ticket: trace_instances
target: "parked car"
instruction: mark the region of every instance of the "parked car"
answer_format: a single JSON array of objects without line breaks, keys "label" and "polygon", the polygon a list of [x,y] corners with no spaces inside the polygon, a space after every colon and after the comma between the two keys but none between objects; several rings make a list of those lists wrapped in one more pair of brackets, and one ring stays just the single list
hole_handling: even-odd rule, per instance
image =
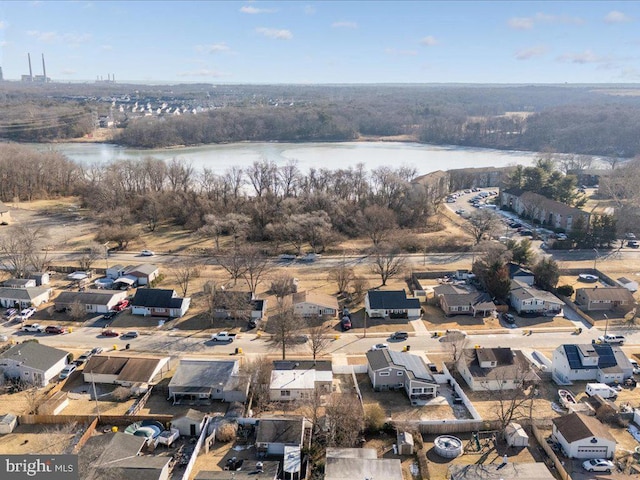
[{"label": "parked car", "polygon": [[593,459],[583,462],[583,468],[589,472],[605,472],[609,473],[613,470],[614,466],[613,462],[609,460],[605,459]]},{"label": "parked car", "polygon": [[512,314],[508,313],[503,313],[502,316],[502,320],[507,323],[512,325],[515,324],[515,318]]},{"label": "parked car", "polygon": [[634,240],[629,240],[627,243],[627,247],[632,248],[640,248],[640,241]]},{"label": "parked car", "polygon": [[629,358],[629,360],[632,366],[634,375],[635,374],[640,374],[640,366],[636,360]]},{"label": "parked car", "polygon": [[136,338],[139,336],[139,332],[137,331],[129,331],[127,332],[122,334],[121,338]]},{"label": "parked car", "polygon": [[310,338],[306,335],[298,335],[292,338],[292,342],[298,344],[305,344],[309,339]]},{"label": "parked car", "polygon": [[625,239],[630,240],[634,240],[636,239],[636,235],[634,233],[628,232],[629,233],[625,233]]},{"label": "parked car", "polygon": [[113,330],[104,330],[101,335],[105,337],[118,337],[119,335],[119,333]]},{"label": "parked car", "polygon": [[92,355],[90,351],[88,351],[79,356],[74,362],[75,366],[80,366],[87,362]]},{"label": "parked car", "polygon": [[67,364],[60,373],[59,375],[59,379],[64,379],[68,378],[76,369],[78,367],[74,364]]},{"label": "parked car", "polygon": [[14,308],[8,308],[4,315],[4,318],[8,320],[12,320],[18,314],[18,310]]},{"label": "parked car", "polygon": [[121,301],[114,306],[114,311],[119,312],[124,310],[128,307],[130,302],[126,299]]},{"label": "parked car", "polygon": [[35,323],[33,324],[28,324],[22,325],[21,330],[21,331],[35,333],[41,333],[44,331],[44,327],[43,327],[39,324]]},{"label": "parked car", "polygon": [[618,345],[623,345],[625,341],[625,337],[622,335],[609,334],[598,337],[598,339],[600,342]]},{"label": "parked car", "polygon": [[399,341],[408,339],[408,333],[404,331],[396,331],[398,332],[394,332],[390,337],[390,339],[395,340],[399,340]]},{"label": "parked car", "polygon": [[351,329],[352,328],[352,324],[350,316],[344,316],[341,321],[340,326],[341,324],[342,331],[346,331]]},{"label": "parked car", "polygon": [[101,347],[94,347],[91,351],[91,356],[96,355],[97,355],[103,352],[105,350]]},{"label": "parked car", "polygon": [[102,319],[107,320],[109,320],[113,318],[118,315],[119,311],[110,311],[104,314],[103,313]]},{"label": "parked car", "polygon": [[20,313],[20,317],[22,321],[26,320],[35,314],[37,310],[35,307],[29,307],[25,309],[23,309]]},{"label": "parked car", "polygon": [[142,256],[153,256],[156,254],[153,251],[144,249],[146,250],[142,250],[140,254]]},{"label": "parked car", "polygon": [[45,329],[45,333],[50,334],[62,334],[67,333],[67,329],[59,326],[47,326]]},{"label": "parked car", "polygon": [[387,349],[389,348],[389,345],[386,343],[380,343],[373,345],[370,349],[370,351],[374,351],[378,350]]}]

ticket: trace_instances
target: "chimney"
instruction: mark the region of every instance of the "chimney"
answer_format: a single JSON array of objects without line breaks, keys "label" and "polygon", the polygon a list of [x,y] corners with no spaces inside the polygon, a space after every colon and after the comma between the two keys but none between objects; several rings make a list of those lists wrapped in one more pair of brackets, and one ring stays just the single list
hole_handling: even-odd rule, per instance
[{"label": "chimney", "polygon": [[28,57],[29,71],[29,76],[31,81],[33,81],[32,66],[31,64],[30,53],[28,53]]},{"label": "chimney", "polygon": [[45,84],[47,80],[46,72],[46,68],[45,63],[44,54],[42,54],[42,62],[43,74]]}]

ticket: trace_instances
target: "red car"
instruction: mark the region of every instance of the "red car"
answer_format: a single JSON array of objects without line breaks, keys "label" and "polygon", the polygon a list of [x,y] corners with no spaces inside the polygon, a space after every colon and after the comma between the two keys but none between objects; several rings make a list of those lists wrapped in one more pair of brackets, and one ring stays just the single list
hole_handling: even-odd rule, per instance
[{"label": "red car", "polygon": [[127,299],[120,301],[119,303],[114,306],[113,310],[116,311],[121,311],[125,309],[129,306],[129,300],[125,300]]},{"label": "red car", "polygon": [[119,333],[113,330],[105,330],[102,332],[102,336],[109,337],[118,337],[119,335]]},{"label": "red car", "polygon": [[68,331],[64,328],[59,326],[47,326],[45,329],[45,333],[50,334],[63,334],[67,332]]}]

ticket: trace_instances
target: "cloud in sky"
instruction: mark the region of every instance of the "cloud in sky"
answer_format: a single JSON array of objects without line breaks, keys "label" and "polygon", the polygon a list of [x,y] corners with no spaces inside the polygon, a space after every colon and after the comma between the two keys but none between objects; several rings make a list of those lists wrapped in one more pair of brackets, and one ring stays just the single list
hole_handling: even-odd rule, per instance
[{"label": "cloud in sky", "polygon": [[276,11],[272,9],[263,9],[251,6],[242,6],[239,11],[242,13],[249,14],[254,14],[272,13]]},{"label": "cloud in sky", "polygon": [[604,18],[604,22],[610,24],[633,22],[633,18],[619,11],[613,10],[607,14]]},{"label": "cloud in sky", "polygon": [[221,43],[217,43],[206,45],[198,45],[195,47],[196,51],[208,53],[213,54],[221,52],[230,51],[230,47],[223,42],[219,42]]},{"label": "cloud in sky", "polygon": [[332,28],[345,28],[354,29],[358,28],[358,24],[356,22],[350,21],[336,21],[331,24]]},{"label": "cloud in sky", "polygon": [[423,37],[420,41],[420,44],[424,46],[433,46],[438,44],[439,43],[435,37],[433,36],[425,36],[427,37]]},{"label": "cloud in sky", "polygon": [[515,58],[519,60],[527,60],[539,56],[544,55],[548,50],[547,46],[541,45],[537,45],[532,47],[519,50],[515,53]]},{"label": "cloud in sky", "polygon": [[206,69],[208,68],[203,68],[203,69],[191,71],[178,72],[176,76],[183,77],[215,77],[215,78],[224,76],[223,73],[216,70]]},{"label": "cloud in sky", "polygon": [[601,56],[596,54],[590,50],[586,50],[583,52],[577,52],[564,54],[558,57],[557,56],[557,60],[562,62],[569,63],[581,64],[600,63],[606,63],[611,61],[611,58]]},{"label": "cloud in sky", "polygon": [[552,15],[539,12],[530,17],[513,17],[508,20],[507,23],[510,28],[518,30],[532,30],[536,24],[566,24],[581,25],[585,23],[584,19],[579,17],[575,17],[560,15]]},{"label": "cloud in sky", "polygon": [[388,55],[395,56],[413,56],[417,55],[418,52],[414,50],[400,50],[393,48],[387,48],[383,51]]},{"label": "cloud in sky", "polygon": [[258,33],[269,38],[277,39],[282,40],[289,40],[293,38],[293,35],[291,31],[284,29],[277,29],[262,27],[256,29],[257,34]]}]

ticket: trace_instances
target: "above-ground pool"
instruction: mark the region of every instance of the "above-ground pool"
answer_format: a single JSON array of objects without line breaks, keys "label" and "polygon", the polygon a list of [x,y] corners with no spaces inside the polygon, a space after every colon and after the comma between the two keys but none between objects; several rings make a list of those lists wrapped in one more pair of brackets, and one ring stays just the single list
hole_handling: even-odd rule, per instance
[{"label": "above-ground pool", "polygon": [[125,429],[124,433],[147,438],[157,438],[164,429],[164,426],[160,422],[149,420],[146,420],[138,422],[132,424]]}]

